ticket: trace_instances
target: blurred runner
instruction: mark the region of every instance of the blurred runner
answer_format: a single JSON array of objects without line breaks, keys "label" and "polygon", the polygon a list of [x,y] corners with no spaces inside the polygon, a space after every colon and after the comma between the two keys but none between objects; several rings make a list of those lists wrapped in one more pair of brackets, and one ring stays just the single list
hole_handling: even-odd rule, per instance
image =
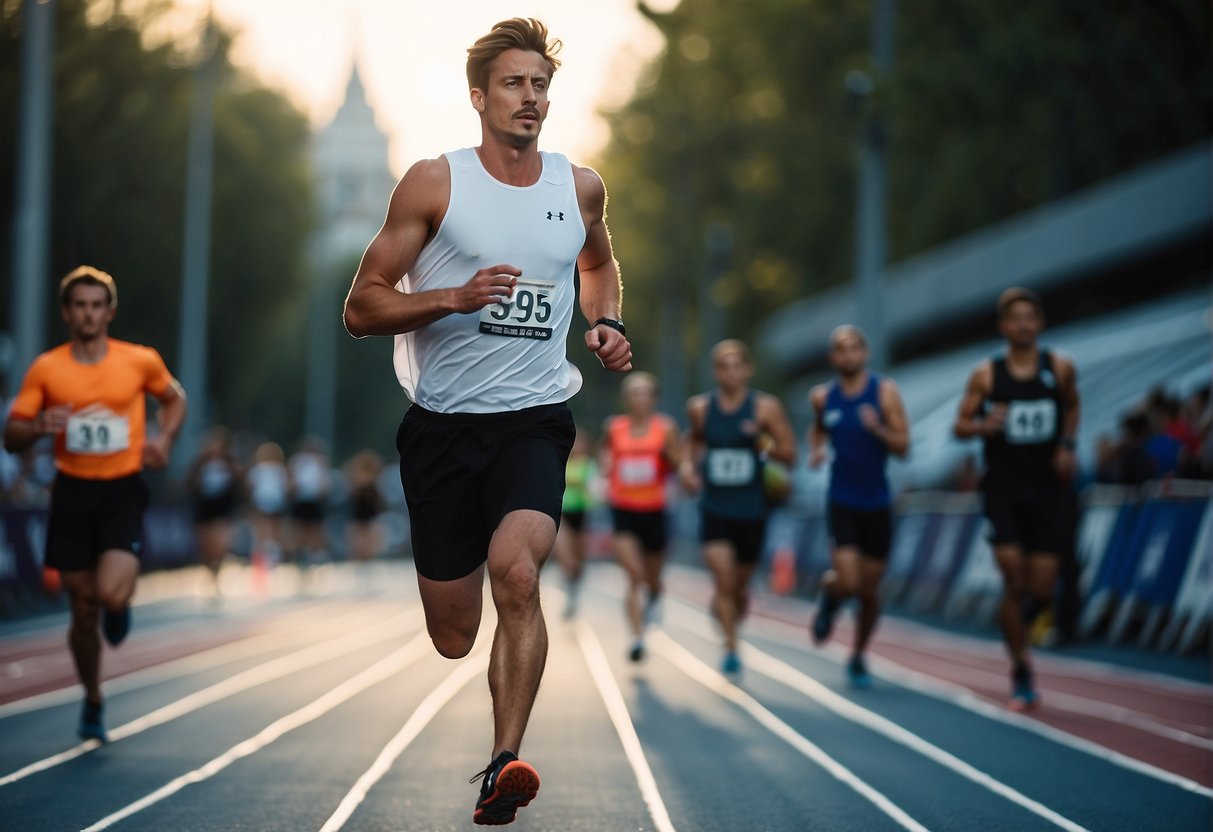
[{"label": "blurred runner", "polygon": [[721,341],[711,351],[716,390],[692,397],[688,403],[689,429],[686,450],[679,468],[684,487],[693,494],[702,491],[701,503],[703,555],[713,575],[715,587],[712,609],[723,630],[725,652],[721,667],[725,674],[741,673],[737,639],[738,624],[748,611],[750,578],[760,561],[770,506],[764,490],[764,461],[769,458],[791,466],[796,456],[795,438],[783,405],[776,397],[748,388],[754,369],[748,347],[738,339]]},{"label": "blurred runner", "polygon": [[312,436],[303,440],[298,451],[292,455],[287,465],[290,476],[291,514],[293,523],[292,536],[292,547],[296,561],[301,569],[329,560],[329,549],[325,521],[328,501],[332,485],[330,462],[323,442]]},{"label": "blurred runner", "polygon": [[555,543],[567,461],[576,431],[566,401],[580,389],[580,376],[565,355],[576,292],[575,269],[580,271],[580,306],[590,324],[584,342],[607,370],[629,371],[632,355],[620,314],[621,284],[604,218],[606,193],[599,175],[556,154],[539,152],[536,142],[548,110],[548,88],[558,63],[544,24],[519,17],[500,23],[469,49],[467,72],[472,104],[481,117],[482,144],[414,164],[395,189],[384,226],[368,248],[346,302],[345,323],[354,336],[394,335],[396,374],[412,400],[397,435],[402,481],[411,514],[416,568],[429,631],[439,653],[456,659],[470,652],[480,624],[486,562],[498,618],[489,671],[495,731],[490,764],[477,776],[483,780],[473,819],[478,824],[508,824],[539,790],[538,772],[517,756],[546,662],[547,634],[539,598],[539,572]]},{"label": "blurred runner", "polygon": [[276,565],[282,559],[282,518],[287,510],[290,484],[288,472],[284,463],[285,455],[281,447],[274,442],[266,442],[257,447],[254,456],[254,463],[246,475],[246,486],[252,511],[253,541],[252,561],[255,571],[263,576],[266,571]]},{"label": "blurred runner", "polygon": [[[60,282],[61,315],[69,331],[69,342],[40,355],[31,365],[11,409],[4,436],[5,448],[16,453],[45,436],[54,436],[56,469],[47,532],[45,564],[59,570],[72,607],[69,646],[86,695],[78,731],[81,738],[105,741],[100,675],[99,617],[106,640],[115,647],[127,637],[131,622],[130,608],[143,554],[143,515],[150,494],[140,474],[144,467],[164,468],[186,413],[185,393],[154,349],[110,338],[107,330],[117,311],[116,283],[108,273],[83,265]],[[146,436],[146,395],[159,401],[157,435]]]},{"label": "blurred runner", "polygon": [[212,430],[205,441],[187,476],[186,483],[193,505],[193,516],[200,557],[203,564],[212,574],[216,600],[220,595],[219,574],[223,561],[231,549],[232,521],[238,505],[241,475],[235,459],[230,450],[228,432],[220,427]]},{"label": "blurred runner", "polygon": [[986,469],[982,485],[986,516],[992,528],[991,544],[1005,584],[999,619],[1012,664],[1012,695],[1008,706],[1019,711],[1035,708],[1040,702],[1034,683],[1026,637],[1027,627],[1052,603],[1061,557],[1073,557],[1076,507],[1071,485],[1076,470],[1075,441],[1081,412],[1074,365],[1070,360],[1038,347],[1038,337],[1045,323],[1040,297],[1027,289],[1013,288],[1004,291],[997,302],[998,330],[1006,340],[1006,353],[980,363],[969,377],[953,430],[958,438],[982,437]]},{"label": "blurred runner", "polygon": [[878,591],[887,563],[891,540],[891,495],[885,469],[889,452],[904,457],[909,449],[909,427],[900,394],[893,380],[867,371],[868,349],[866,337],[856,326],[842,325],[831,333],[829,355],[838,377],[830,383],[814,387],[809,396],[815,418],[810,434],[810,467],[818,468],[828,459],[827,446],[833,447],[827,513],[832,542],[832,569],[825,576],[811,631],[817,644],[825,641],[831,633],[835,613],[846,599],[857,596],[859,604],[857,629],[847,672],[852,685],[861,689],[872,685],[863,655],[880,614]]},{"label": "blurred runner", "polygon": [[628,576],[629,585],[625,601],[625,611],[634,637],[629,654],[631,661],[638,662],[645,656],[644,633],[647,625],[654,622],[662,589],[661,575],[667,546],[666,487],[669,474],[677,469],[680,451],[677,425],[671,417],[655,412],[658,390],[657,379],[648,372],[633,372],[624,379],[621,390],[626,413],[609,418],[605,424],[602,468],[609,478],[608,498],[614,523],[613,545],[616,557]]},{"label": "blurred runner", "polygon": [[363,589],[371,589],[369,566],[383,546],[383,532],[377,518],[386,510],[386,504],[378,486],[378,479],[383,468],[382,458],[373,450],[362,450],[346,463],[344,471],[348,486],[349,516],[346,529],[349,559],[359,566],[359,581]]},{"label": "blurred runner", "polygon": [[570,619],[576,615],[585,563],[589,546],[589,530],[587,524],[587,515],[593,503],[592,489],[599,472],[591,453],[591,443],[585,432],[578,430],[566,467],[566,484],[561,507],[561,522],[557,534],[554,553],[564,575],[566,586],[566,605],[563,618]]}]

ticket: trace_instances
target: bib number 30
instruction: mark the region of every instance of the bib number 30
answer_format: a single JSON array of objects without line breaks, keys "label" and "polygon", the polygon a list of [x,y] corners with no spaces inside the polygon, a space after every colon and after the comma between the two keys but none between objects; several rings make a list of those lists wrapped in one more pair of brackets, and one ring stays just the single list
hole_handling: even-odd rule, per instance
[{"label": "bib number 30", "polygon": [[512,297],[505,301],[484,307],[480,312],[479,329],[482,334],[548,340],[552,337],[551,318],[553,310],[550,299],[555,284],[519,280]]}]

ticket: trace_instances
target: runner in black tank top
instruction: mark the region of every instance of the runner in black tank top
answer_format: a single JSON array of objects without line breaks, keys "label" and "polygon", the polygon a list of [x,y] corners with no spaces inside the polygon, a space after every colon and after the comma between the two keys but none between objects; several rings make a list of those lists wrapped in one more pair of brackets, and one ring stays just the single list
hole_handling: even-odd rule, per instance
[{"label": "runner in black tank top", "polygon": [[712,349],[713,372],[718,386],[714,391],[693,397],[688,403],[688,445],[681,457],[680,478],[689,493],[702,493],[702,552],[716,582],[712,608],[726,637],[722,671],[727,674],[739,674],[741,666],[737,651],[737,628],[749,605],[748,583],[761,557],[768,508],[762,486],[764,459],[772,459],[790,465],[796,457],[795,439],[782,402],[773,396],[750,389],[748,385],[754,369],[747,346],[738,340],[725,340]]},{"label": "runner in black tank top", "polygon": [[1069,360],[1039,348],[1036,341],[1044,322],[1040,298],[1026,289],[1008,289],[997,302],[999,329],[1008,342],[1005,356],[982,362],[970,376],[954,429],[958,438],[983,438],[986,467],[982,490],[995,558],[1005,581],[1000,613],[1002,630],[1013,665],[1011,709],[1027,710],[1039,704],[1029,663],[1025,619],[1030,622],[1052,602],[1061,557],[1071,554],[1075,526],[1070,485],[1075,470],[1074,441],[1080,417],[1075,368]]}]

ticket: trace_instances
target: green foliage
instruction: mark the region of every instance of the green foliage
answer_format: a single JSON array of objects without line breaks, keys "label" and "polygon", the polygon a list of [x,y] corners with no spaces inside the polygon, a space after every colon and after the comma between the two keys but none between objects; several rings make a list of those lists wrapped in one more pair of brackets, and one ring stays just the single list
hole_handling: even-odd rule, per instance
[{"label": "green foliage", "polygon": [[[117,337],[154,346],[176,368],[182,252],[186,148],[192,85],[189,55],[172,43],[149,45],[142,34],[166,8],[151,3],[138,19],[105,17],[103,5],[81,0],[59,0],[55,38],[54,86],[55,90],[51,274],[47,275],[47,293],[53,293],[58,277],[83,262],[109,270],[119,283],[121,304],[112,332]],[[309,131],[305,117],[284,99],[233,68],[226,56],[229,36],[220,32],[217,58],[220,70],[215,115],[209,371],[211,419],[238,427],[252,427],[286,441],[302,430],[304,327],[306,308],[305,249],[312,221],[310,176],[306,154]],[[12,228],[22,26],[19,4],[9,4],[0,23],[0,224]],[[0,234],[0,284],[10,284],[11,235]],[[53,343],[62,333],[55,301],[49,303],[48,335]],[[3,291],[0,301],[6,313],[10,293]]]},{"label": "green foliage", "polygon": [[[870,0],[684,0],[670,13],[646,12],[667,40],[667,48],[644,72],[637,94],[620,111],[607,114],[613,137],[599,165],[611,194],[609,217],[627,288],[625,312],[642,367],[656,366],[662,307],[675,303],[684,326],[676,338],[688,352],[699,348],[695,301],[706,273],[705,230],[723,220],[732,230],[733,250],[724,279],[709,293],[724,309],[726,334],[749,339],[764,317],[784,303],[852,278],[856,140],[861,114],[848,109],[842,80],[851,69],[869,70]],[[893,262],[1199,140],[1212,132],[1209,57],[1210,8],[1201,0],[1136,3],[1099,0],[988,0],[965,4],[897,3],[895,72],[878,79],[863,114],[879,114],[889,127],[889,257]]]}]

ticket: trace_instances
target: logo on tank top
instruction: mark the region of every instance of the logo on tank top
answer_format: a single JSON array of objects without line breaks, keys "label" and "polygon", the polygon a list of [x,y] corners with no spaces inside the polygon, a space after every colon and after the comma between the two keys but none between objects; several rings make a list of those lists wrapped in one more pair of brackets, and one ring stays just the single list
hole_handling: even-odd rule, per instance
[{"label": "logo on tank top", "polygon": [[1047,387],[1051,389],[1056,388],[1056,379],[1053,373],[1048,369],[1042,369],[1040,372],[1039,377],[1042,383]]},{"label": "logo on tank top", "polygon": [[825,427],[832,428],[836,426],[842,419],[842,414],[841,410],[835,409],[831,409],[824,412],[822,421]]},{"label": "logo on tank top", "polygon": [[546,217],[548,221],[557,220],[561,222],[565,220],[564,212],[557,212],[547,211]]}]

